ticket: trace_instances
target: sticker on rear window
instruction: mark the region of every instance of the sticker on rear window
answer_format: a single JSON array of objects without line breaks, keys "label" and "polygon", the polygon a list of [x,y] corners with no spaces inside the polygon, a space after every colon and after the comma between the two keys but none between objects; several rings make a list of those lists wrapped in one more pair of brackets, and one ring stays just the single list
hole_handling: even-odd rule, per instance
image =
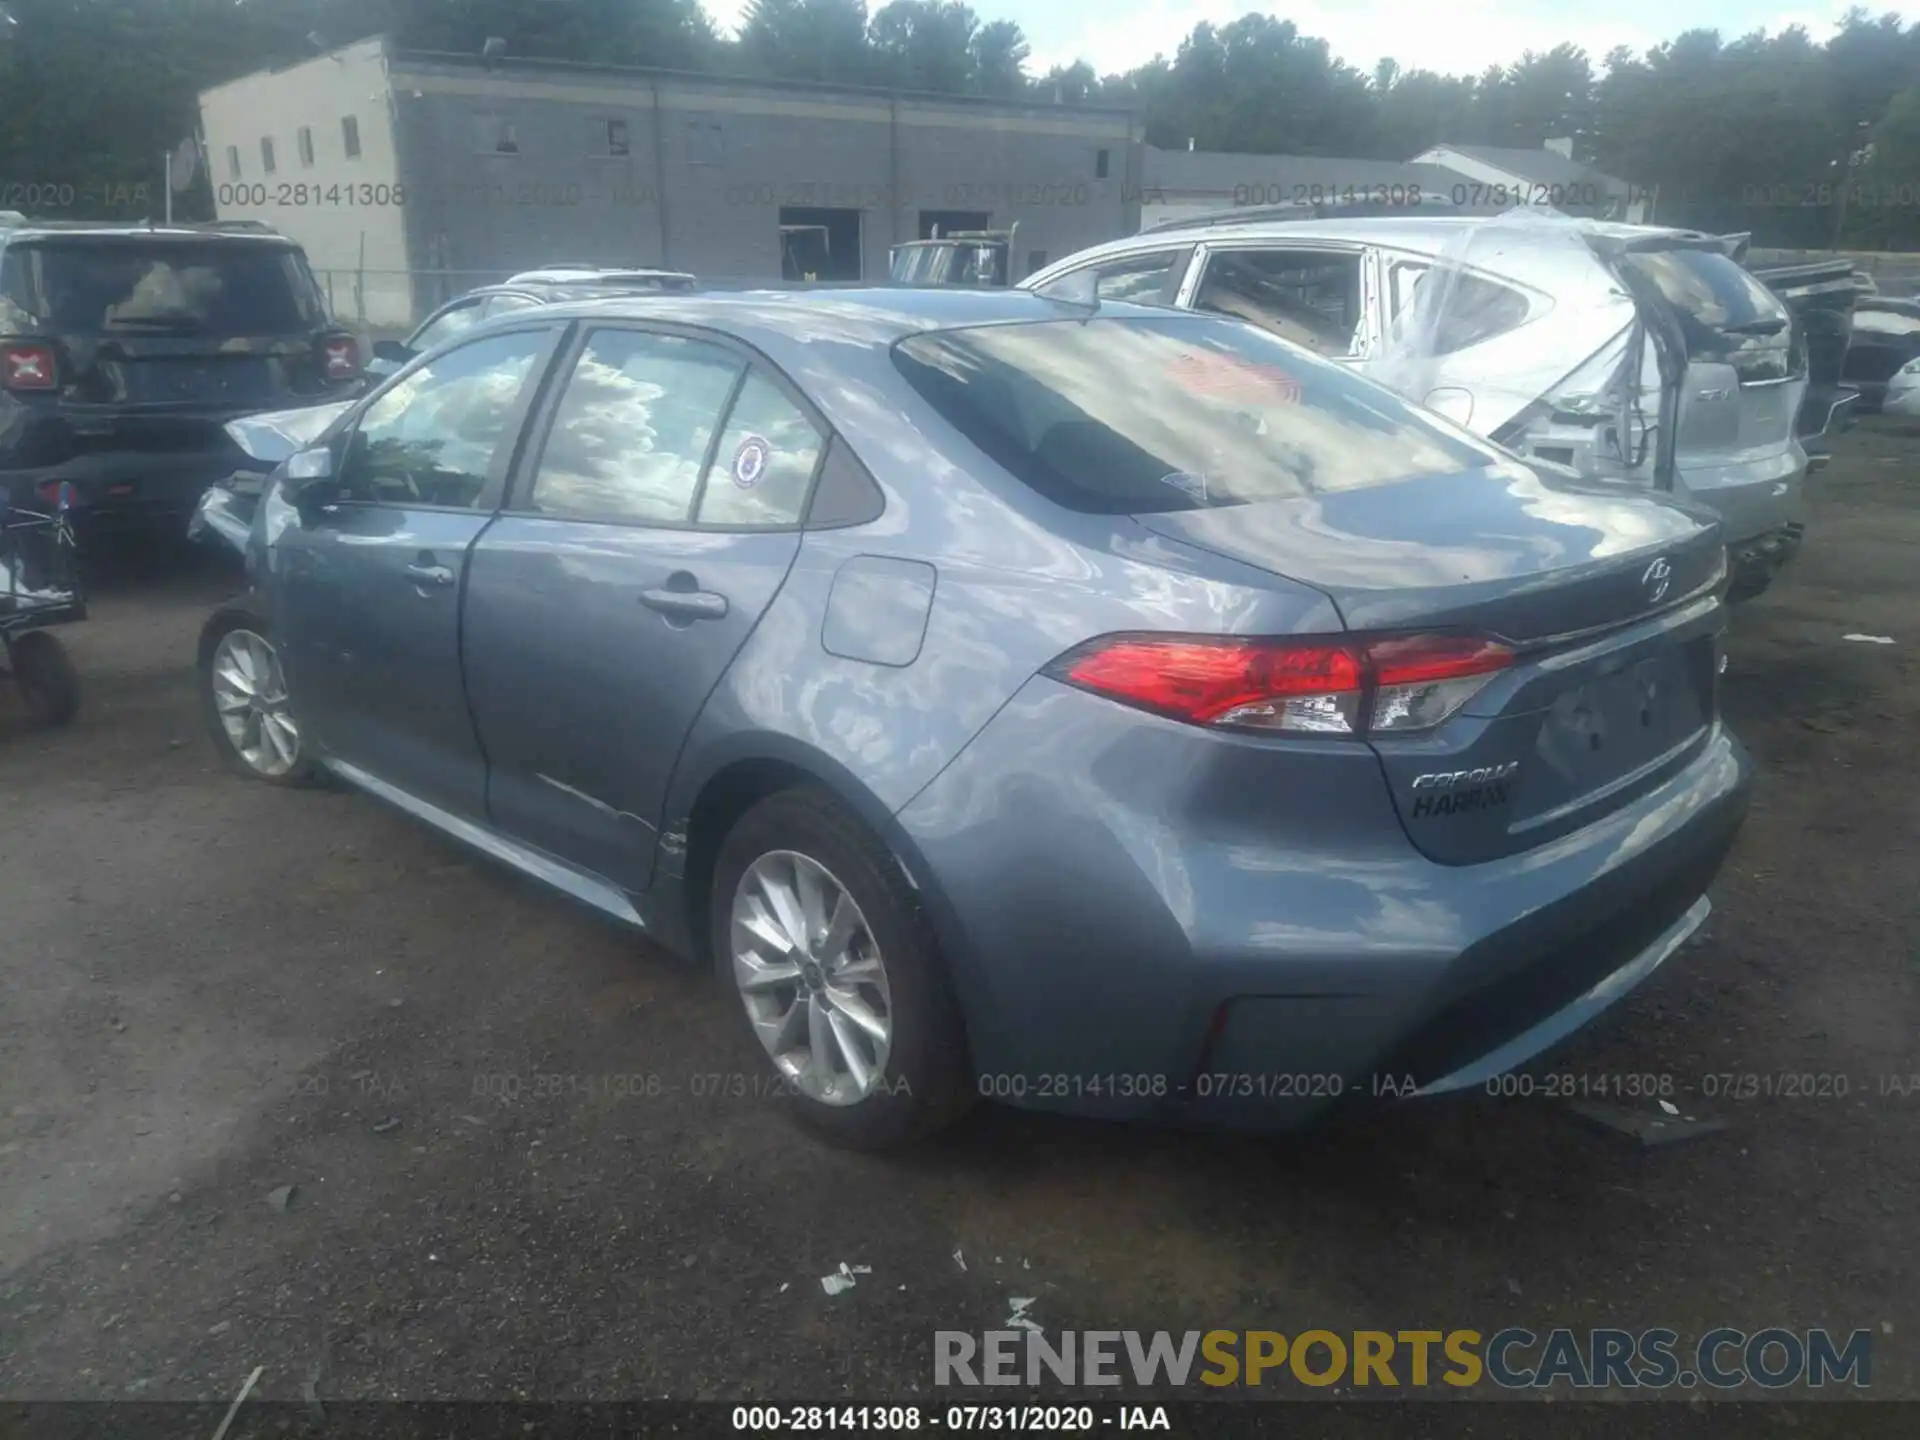
[{"label": "sticker on rear window", "polygon": [[1188,351],[1177,356],[1168,367],[1169,378],[1179,387],[1191,393],[1213,397],[1264,401],[1277,404],[1297,404],[1302,396],[1300,382],[1281,367],[1248,361],[1211,351]]},{"label": "sticker on rear window", "polygon": [[749,434],[738,446],[733,457],[730,471],[733,482],[741,489],[752,489],[763,477],[769,460],[771,447],[765,438]]}]

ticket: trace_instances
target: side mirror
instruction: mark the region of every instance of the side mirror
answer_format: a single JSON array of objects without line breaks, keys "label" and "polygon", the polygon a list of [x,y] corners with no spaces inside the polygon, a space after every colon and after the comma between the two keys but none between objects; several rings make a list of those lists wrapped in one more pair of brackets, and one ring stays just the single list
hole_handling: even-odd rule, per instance
[{"label": "side mirror", "polygon": [[334,477],[335,470],[333,453],[328,447],[316,447],[295,453],[285,463],[282,490],[288,499],[297,501],[322,487]]},{"label": "side mirror", "polygon": [[372,357],[396,367],[409,363],[414,357],[415,352],[402,341],[387,339],[375,341],[372,347]]}]

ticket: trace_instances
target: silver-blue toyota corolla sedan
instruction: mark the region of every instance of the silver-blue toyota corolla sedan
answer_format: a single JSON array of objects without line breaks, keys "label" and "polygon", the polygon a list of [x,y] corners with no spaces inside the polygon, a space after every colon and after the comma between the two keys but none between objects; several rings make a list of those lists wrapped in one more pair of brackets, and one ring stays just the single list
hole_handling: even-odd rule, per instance
[{"label": "silver-blue toyota corolla sedan", "polygon": [[1521,1065],[1634,987],[1694,932],[1746,805],[1751,766],[1717,716],[1725,563],[1712,518],[1659,499],[1546,475],[1370,383],[1236,320],[1005,292],[848,291],[613,300],[519,313],[414,361],[283,464],[251,522],[248,594],[211,618],[200,646],[205,706],[215,740],[242,771],[287,785],[328,773],[715,966],[780,1087],[807,1121],[841,1142],[879,1146],[926,1132],[982,1094],[1035,1108],[1208,1123],[1288,1125],[1346,1096],[1459,1090]]}]

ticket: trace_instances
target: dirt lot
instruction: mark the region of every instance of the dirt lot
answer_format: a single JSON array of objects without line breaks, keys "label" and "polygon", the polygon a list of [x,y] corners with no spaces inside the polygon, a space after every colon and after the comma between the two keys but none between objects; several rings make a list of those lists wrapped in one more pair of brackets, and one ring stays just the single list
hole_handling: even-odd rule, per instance
[{"label": "dirt lot", "polygon": [[[1553,1102],[1474,1096],[1410,1107],[1295,1140],[1226,1139],[981,1112],[933,1148],[893,1160],[834,1153],[796,1132],[770,1102],[692,1092],[744,1066],[726,1001],[701,978],[357,795],[277,792],[219,771],[196,716],[189,661],[199,618],[232,582],[204,566],[101,595],[94,622],[69,632],[90,692],[81,722],[65,733],[29,733],[0,713],[0,1397],[229,1397],[257,1364],[261,1395],[347,1397],[867,1397],[928,1392],[933,1330],[997,1327],[1018,1294],[1046,1328],[1571,1327],[1872,1328],[1875,1394],[1920,1399],[1915,1217],[1920,1191],[1916,970],[1920,888],[1920,440],[1868,429],[1816,483],[1809,547],[1783,584],[1738,616],[1726,705],[1765,775],[1756,809],[1716,894],[1710,935],[1566,1052],[1559,1068],[1589,1076],[1668,1074],[1686,1110],[1727,1120],[1723,1134],[1655,1150],[1594,1130]],[[1713,1075],[1815,1076],[1813,1098],[1705,1098]],[[843,1262],[872,1267],[852,1292],[827,1298],[817,1280]],[[1892,646],[1843,642],[1850,631],[1895,637]]]}]

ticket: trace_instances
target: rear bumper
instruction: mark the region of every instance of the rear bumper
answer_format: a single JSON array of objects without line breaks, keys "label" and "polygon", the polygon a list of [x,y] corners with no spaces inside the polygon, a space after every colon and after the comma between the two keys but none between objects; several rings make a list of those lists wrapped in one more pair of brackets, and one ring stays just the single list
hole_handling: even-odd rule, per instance
[{"label": "rear bumper", "polygon": [[0,471],[0,485],[21,504],[45,482],[71,482],[75,492],[75,520],[82,525],[174,517],[184,521],[208,485],[231,474],[243,457],[236,448],[168,453],[113,451],[79,456],[60,464],[35,469]]},{"label": "rear bumper", "polygon": [[1080,695],[1022,693],[945,773],[897,816],[925,866],[919,883],[956,975],[982,1094],[1031,1108],[1219,1126],[1286,1128],[1353,1097],[1471,1084],[1488,1063],[1507,1069],[1589,1021],[1673,953],[1733,842],[1747,807],[1752,768],[1741,746],[1717,725],[1668,781],[1590,826],[1517,856],[1471,866],[1436,865],[1409,848],[1378,767],[1338,747],[1280,746],[1269,778],[1236,763],[1234,789],[1208,793],[1211,736]]},{"label": "rear bumper", "polygon": [[1761,457],[1708,464],[1681,462],[1677,478],[1677,491],[1713,511],[1719,518],[1730,549],[1788,525],[1804,523],[1804,481],[1808,466],[1808,454],[1798,438],[1784,448]]},{"label": "rear bumper", "polygon": [[1890,383],[1884,393],[1881,409],[1887,414],[1907,418],[1920,418],[1920,384],[1896,384]]},{"label": "rear bumper", "polygon": [[1728,596],[1729,602],[1738,603],[1755,598],[1767,589],[1781,569],[1797,554],[1804,540],[1804,527],[1796,523],[1787,525],[1729,547],[1730,585]]}]

